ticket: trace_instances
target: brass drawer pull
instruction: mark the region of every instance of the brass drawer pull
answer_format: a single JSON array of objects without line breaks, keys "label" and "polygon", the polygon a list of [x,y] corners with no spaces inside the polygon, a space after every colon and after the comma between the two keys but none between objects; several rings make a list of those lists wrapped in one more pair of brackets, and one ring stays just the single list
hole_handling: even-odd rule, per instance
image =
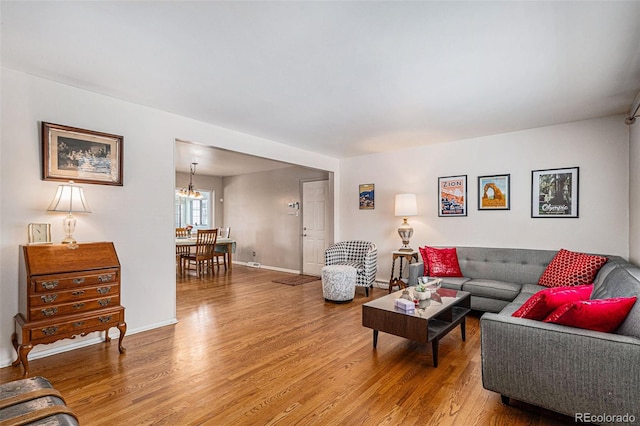
[{"label": "brass drawer pull", "polygon": [[72,292],[72,295],[75,296],[81,296],[85,294],[85,291],[83,290],[79,290],[81,291],[76,291]]},{"label": "brass drawer pull", "polygon": [[55,281],[46,281],[41,283],[43,288],[47,290],[51,290],[57,287],[59,283],[57,280]]},{"label": "brass drawer pull", "polygon": [[49,336],[53,335],[58,331],[58,327],[56,326],[51,327],[43,328],[42,331],[45,335]]},{"label": "brass drawer pull", "polygon": [[80,284],[81,284],[85,282],[85,278],[83,277],[79,278],[77,278],[73,279],[73,283],[77,285]]},{"label": "brass drawer pull", "polygon": [[98,293],[103,295],[109,293],[111,289],[111,287],[101,287],[97,288],[97,290]]},{"label": "brass drawer pull", "polygon": [[86,323],[83,321],[77,321],[79,322],[75,322],[74,321],[73,326],[77,328],[79,327],[81,327]]},{"label": "brass drawer pull", "polygon": [[58,312],[58,308],[57,307],[54,307],[50,308],[46,308],[41,310],[42,314],[45,316],[50,316],[54,315]]},{"label": "brass drawer pull", "polygon": [[99,275],[98,278],[99,282],[103,283],[112,281],[113,277],[113,274],[109,274],[105,275]]},{"label": "brass drawer pull", "polygon": [[75,309],[80,309],[84,307],[85,305],[85,303],[77,303],[72,305],[72,307]]},{"label": "brass drawer pull", "polygon": [[107,298],[109,299],[104,299],[98,300],[98,303],[101,305],[99,306],[104,306],[102,307],[109,305],[111,302],[111,298]]},{"label": "brass drawer pull", "polygon": [[98,318],[101,323],[105,323],[110,321],[112,317],[111,315],[107,316],[101,317]]},{"label": "brass drawer pull", "polygon": [[52,294],[50,295],[45,295],[41,296],[41,300],[45,303],[50,303],[56,300],[57,298],[57,294]]}]

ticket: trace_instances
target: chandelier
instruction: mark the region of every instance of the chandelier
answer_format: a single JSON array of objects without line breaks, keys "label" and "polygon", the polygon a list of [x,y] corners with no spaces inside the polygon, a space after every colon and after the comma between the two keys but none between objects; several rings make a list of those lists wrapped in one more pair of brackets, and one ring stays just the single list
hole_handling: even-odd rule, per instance
[{"label": "chandelier", "polygon": [[188,198],[194,198],[199,199],[203,197],[201,193],[193,189],[192,179],[196,172],[196,167],[198,163],[193,161],[190,166],[189,184],[187,188],[183,188],[176,192],[177,196]]}]

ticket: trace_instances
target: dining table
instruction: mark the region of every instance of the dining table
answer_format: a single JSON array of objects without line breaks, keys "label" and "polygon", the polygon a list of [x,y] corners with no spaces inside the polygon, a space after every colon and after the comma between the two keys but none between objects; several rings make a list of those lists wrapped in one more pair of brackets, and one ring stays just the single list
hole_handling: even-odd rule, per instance
[{"label": "dining table", "polygon": [[[221,237],[216,239],[215,247],[215,251],[219,252],[226,253],[228,266],[229,269],[232,269],[232,255],[236,249],[236,241],[231,238],[225,238]],[[195,246],[197,239],[194,237],[176,237],[176,246]]]}]

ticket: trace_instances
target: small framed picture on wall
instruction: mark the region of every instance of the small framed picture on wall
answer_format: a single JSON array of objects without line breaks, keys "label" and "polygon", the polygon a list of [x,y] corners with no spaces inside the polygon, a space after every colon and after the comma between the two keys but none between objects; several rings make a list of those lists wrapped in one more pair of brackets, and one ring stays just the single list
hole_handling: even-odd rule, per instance
[{"label": "small framed picture on wall", "polygon": [[510,210],[510,174],[501,175],[479,176],[478,179],[478,210]]},{"label": "small framed picture on wall", "polygon": [[375,208],[375,184],[360,184],[359,187],[359,209],[364,210],[369,210]]},{"label": "small framed picture on wall", "polygon": [[438,215],[442,217],[467,216],[467,175],[461,175],[457,176],[438,177],[438,192],[439,202]]},{"label": "small framed picture on wall", "polygon": [[536,170],[532,171],[531,210],[531,218],[578,218],[579,196],[579,167],[571,167],[571,168]]}]

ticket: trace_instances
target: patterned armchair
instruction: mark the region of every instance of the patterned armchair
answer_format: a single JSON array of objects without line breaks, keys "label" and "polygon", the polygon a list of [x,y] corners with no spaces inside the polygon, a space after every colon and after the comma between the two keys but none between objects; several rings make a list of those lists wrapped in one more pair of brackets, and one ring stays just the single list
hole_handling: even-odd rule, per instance
[{"label": "patterned armchair", "polygon": [[344,241],[332,245],[325,250],[325,265],[348,265],[353,267],[357,270],[356,279],[356,286],[364,286],[367,297],[369,294],[369,288],[372,288],[376,277],[377,267],[377,247],[375,243],[364,241]]}]

